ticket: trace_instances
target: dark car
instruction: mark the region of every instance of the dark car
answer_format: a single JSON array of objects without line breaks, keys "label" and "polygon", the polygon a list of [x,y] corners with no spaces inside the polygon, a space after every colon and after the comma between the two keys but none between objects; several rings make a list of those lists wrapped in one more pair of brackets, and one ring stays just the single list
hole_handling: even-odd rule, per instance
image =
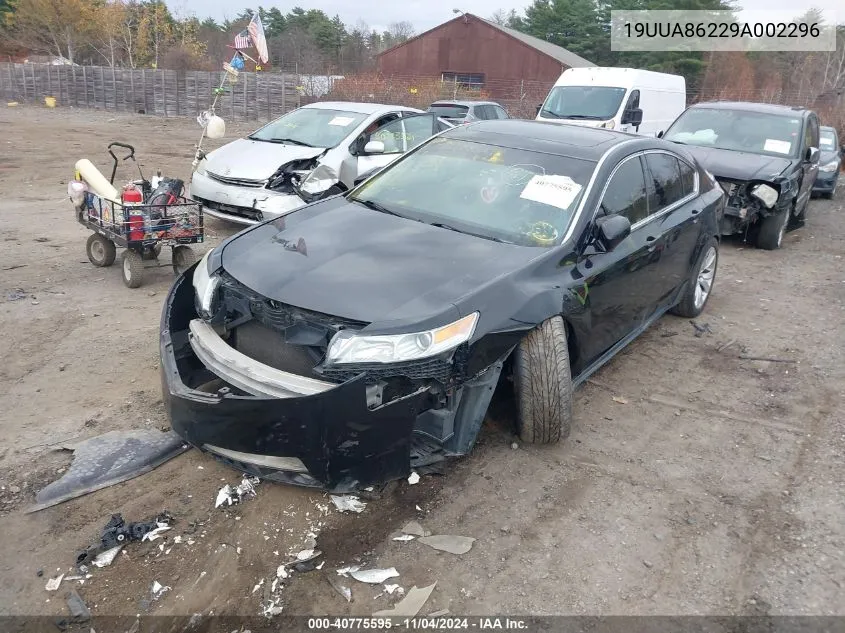
[{"label": "dark car", "polygon": [[454,125],[466,124],[483,120],[509,119],[508,113],[500,104],[489,101],[445,100],[432,103],[426,112],[432,113]]},{"label": "dark car", "polygon": [[322,200],[228,238],[176,281],[166,300],[161,325],[163,396],[174,430],[188,442],[255,476],[342,491],[405,476],[413,469],[470,451],[500,378],[514,377],[520,435],[525,442],[550,443],[569,435],[573,389],[667,311],[693,318],[704,309],[715,277],[724,193],[684,148],[660,140],[595,129],[511,120],[459,126],[436,136],[347,193]]},{"label": "dark car", "polygon": [[770,250],[779,248],[788,225],[795,227],[803,225],[812,188],[819,169],[819,120],[815,113],[807,109],[756,103],[734,102],[714,102],[694,105],[681,114],[663,136],[666,140],[685,145],[701,166],[712,173],[728,194],[728,203],[721,225],[722,235],[744,234],[748,241],[760,248]]},{"label": "dark car", "polygon": [[841,145],[836,131],[833,127],[823,126],[820,129],[820,161],[819,172],[812,190],[813,194],[820,194],[830,199],[834,197],[842,164],[842,158],[845,154],[845,145]]}]

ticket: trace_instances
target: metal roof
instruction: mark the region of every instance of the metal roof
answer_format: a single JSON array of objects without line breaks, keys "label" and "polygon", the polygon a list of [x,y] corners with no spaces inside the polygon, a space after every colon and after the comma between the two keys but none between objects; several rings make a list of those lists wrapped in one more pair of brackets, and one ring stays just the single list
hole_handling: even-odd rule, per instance
[{"label": "metal roof", "polygon": [[533,36],[526,34],[511,28],[500,25],[486,19],[473,15],[473,17],[500,31],[505,33],[531,47],[559,61],[569,67],[594,67],[598,65],[560,46]]}]

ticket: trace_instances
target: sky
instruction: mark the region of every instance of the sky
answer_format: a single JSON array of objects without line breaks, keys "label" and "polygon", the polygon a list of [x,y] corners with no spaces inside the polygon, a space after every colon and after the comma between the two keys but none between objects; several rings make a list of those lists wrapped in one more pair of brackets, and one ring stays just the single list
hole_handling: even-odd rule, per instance
[{"label": "sky", "polygon": [[[210,15],[219,21],[233,17],[247,7],[257,8],[259,4],[267,8],[277,6],[284,14],[297,5],[307,9],[321,9],[330,16],[339,15],[346,26],[355,26],[360,20],[379,32],[385,30],[390,23],[404,21],[411,22],[416,32],[420,33],[455,17],[454,8],[488,18],[499,9],[515,9],[520,13],[532,2],[523,0],[510,1],[504,0],[291,0],[284,2],[269,0],[224,0],[165,0],[171,10],[180,16],[195,15],[201,19]],[[781,10],[793,12],[798,15],[811,5],[828,12],[840,7],[838,22],[845,20],[845,10],[840,9],[842,0],[769,0],[738,0],[738,4],[745,10]]]}]

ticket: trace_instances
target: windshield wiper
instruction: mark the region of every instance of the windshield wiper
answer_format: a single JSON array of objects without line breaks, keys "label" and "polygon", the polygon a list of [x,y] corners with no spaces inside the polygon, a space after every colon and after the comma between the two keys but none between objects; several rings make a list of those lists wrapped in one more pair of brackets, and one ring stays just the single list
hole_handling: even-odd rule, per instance
[{"label": "windshield wiper", "polygon": [[347,198],[350,200],[358,203],[370,209],[391,215],[399,217],[406,218],[406,216],[391,210],[376,202],[371,200],[364,200],[357,198]]},{"label": "windshield wiper", "polygon": [[544,108],[545,109],[541,109],[541,114],[544,114],[549,115],[554,118],[561,118],[563,117],[559,114]]},{"label": "windshield wiper", "polygon": [[594,115],[570,114],[572,115],[561,115],[560,118],[574,119],[597,120],[603,120],[607,117],[603,117]]},{"label": "windshield wiper", "polygon": [[294,139],[286,138],[279,138],[265,139],[253,136],[249,136],[248,139],[253,140],[272,143],[281,144],[291,144],[300,146],[311,147],[315,147],[315,146],[305,142]]},{"label": "windshield wiper", "polygon": [[495,242],[513,244],[513,242],[509,242],[500,238],[493,236],[463,230],[449,224],[440,222],[428,223],[432,226],[449,230],[460,233],[491,240]]}]

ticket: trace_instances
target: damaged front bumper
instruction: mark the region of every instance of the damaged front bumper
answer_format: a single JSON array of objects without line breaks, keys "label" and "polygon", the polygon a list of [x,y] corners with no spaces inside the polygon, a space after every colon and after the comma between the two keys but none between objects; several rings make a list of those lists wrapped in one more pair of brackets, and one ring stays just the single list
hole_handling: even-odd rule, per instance
[{"label": "damaged front bumper", "polygon": [[500,362],[454,391],[454,408],[433,408],[428,388],[422,387],[383,404],[373,404],[364,373],[341,382],[330,382],[286,372],[258,362],[228,345],[211,326],[196,317],[191,269],[177,279],[166,300],[161,321],[160,348],[163,399],[174,431],[189,443],[212,454],[237,469],[265,479],[344,492],[408,476],[416,455],[422,465],[467,452],[474,441],[502,367]]},{"label": "damaged front bumper", "polygon": [[294,194],[273,191],[264,187],[250,187],[227,184],[216,180],[205,174],[194,172],[191,183],[190,192],[191,198],[203,205],[203,210],[206,215],[243,225],[254,225],[266,220],[282,216],[307,204],[302,198]]}]

